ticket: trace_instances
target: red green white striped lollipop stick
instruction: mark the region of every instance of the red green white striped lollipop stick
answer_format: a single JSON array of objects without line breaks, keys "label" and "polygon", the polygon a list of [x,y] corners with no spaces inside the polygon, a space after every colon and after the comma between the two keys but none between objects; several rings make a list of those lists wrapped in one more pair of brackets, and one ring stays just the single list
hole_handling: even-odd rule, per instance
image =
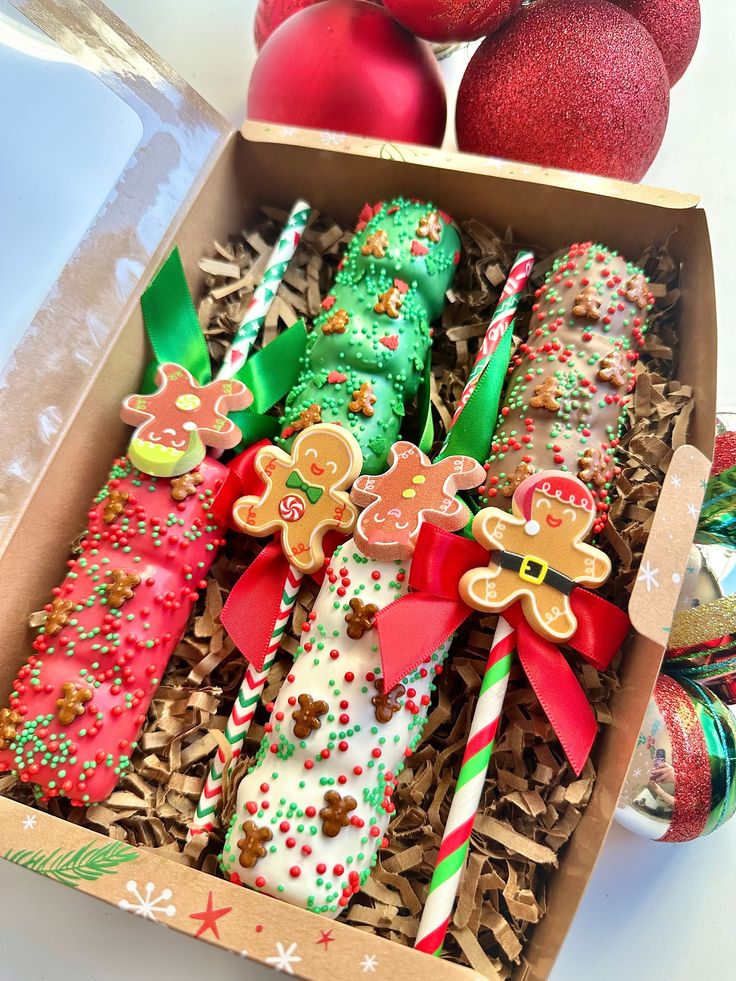
[{"label": "red green white striped lollipop stick", "polygon": [[[457,784],[415,944],[416,949],[436,955],[440,954],[451,916],[463,870],[471,833],[481,797],[504,702],[514,650],[515,630],[500,616],[493,640]],[[535,256],[530,252],[520,252],[516,257],[452,420],[452,427],[470,398],[482,373],[489,363],[501,340],[510,328],[533,266]]]},{"label": "red green white striped lollipop stick", "polygon": [[217,374],[219,380],[233,378],[245,360],[264,323],[266,315],[275,297],[289,263],[293,257],[311,215],[311,207],[302,199],[296,201],[269,258],[266,270],[251,299],[243,321],[239,327],[229,349]]},{"label": "red green white striped lollipop stick", "polygon": [[484,338],[451,422],[453,426],[471,396],[483,371],[493,355],[506,331],[510,329],[526,287],[534,262],[534,254],[525,250],[517,254],[510,270],[499,301],[485,334]]},{"label": "red green white striped lollipop stick", "polygon": [[441,953],[464,868],[470,837],[480,802],[504,702],[515,647],[515,631],[501,615],[495,632],[458,779],[415,943],[416,949],[437,956]]},{"label": "red green white striped lollipop stick", "polygon": [[188,840],[200,833],[212,831],[217,822],[217,810],[222,794],[223,779],[228,769],[239,756],[288,622],[298,594],[303,574],[291,565],[286,579],[278,613],[268,646],[262,670],[258,671],[251,664],[247,665],[244,677],[225,729],[225,737],[229,745],[227,750],[220,746],[213,761],[188,832]]}]

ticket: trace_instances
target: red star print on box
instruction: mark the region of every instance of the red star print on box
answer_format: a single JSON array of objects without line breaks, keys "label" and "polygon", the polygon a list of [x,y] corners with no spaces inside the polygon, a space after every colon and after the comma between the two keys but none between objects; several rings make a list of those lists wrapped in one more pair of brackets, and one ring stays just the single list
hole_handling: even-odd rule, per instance
[{"label": "red star print on box", "polygon": [[477,487],[484,478],[484,467],[468,457],[452,456],[433,464],[421,450],[409,442],[399,440],[390,450],[388,472],[377,476],[361,476],[354,483],[351,495],[353,501],[365,509],[359,518],[354,534],[355,541],[366,556],[379,560],[406,559],[412,554],[421,523],[426,521],[451,532],[463,528],[470,516],[470,511],[454,496],[459,490]]},{"label": "red star print on box", "polygon": [[213,905],[213,894],[211,889],[208,894],[207,906],[206,910],[197,913],[189,914],[190,918],[201,921],[201,925],[199,926],[195,935],[197,938],[201,936],[209,930],[214,934],[215,938],[220,939],[217,921],[231,912],[232,907],[226,907],[215,909]]},{"label": "red star print on box", "polygon": [[316,942],[316,944],[324,946],[325,951],[327,951],[330,943],[335,942],[335,939],[332,935],[333,930],[328,930],[326,931],[320,931],[320,938]]}]

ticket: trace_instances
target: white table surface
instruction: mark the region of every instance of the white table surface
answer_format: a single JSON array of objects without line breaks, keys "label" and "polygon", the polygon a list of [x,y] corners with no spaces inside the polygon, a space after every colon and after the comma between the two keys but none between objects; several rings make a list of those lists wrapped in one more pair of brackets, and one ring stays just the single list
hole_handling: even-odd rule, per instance
[{"label": "white table surface", "polygon": [[[614,826],[552,976],[553,981],[604,981],[697,981],[708,977],[725,979],[736,976],[731,950],[732,912],[736,906],[736,820],[715,835],[683,846],[650,843]],[[162,978],[266,981],[274,974],[232,955],[149,924],[3,862],[0,866],[0,981],[72,981],[124,981]],[[719,376],[719,404],[736,402],[728,374],[736,368],[736,334],[728,318],[725,291],[729,283],[728,262],[736,250],[736,200],[731,166],[736,148],[731,117],[736,85],[736,5],[730,0],[706,0],[700,46],[689,72],[673,91],[669,127],[659,155],[646,180],[650,183],[699,193],[710,218],[721,318]],[[254,0],[111,0],[110,6],[235,125],[242,121],[248,76],[255,56],[251,33]],[[451,89],[461,75],[467,54],[460,53],[444,66]],[[7,191],[13,162],[0,150],[0,187]],[[0,80],[12,55],[0,42]],[[0,117],[5,123],[9,103],[2,98],[7,86],[0,89]],[[100,166],[116,167],[113,154],[102,156]],[[23,91],[15,88],[14,99],[20,105]],[[34,268],[38,269],[41,250],[37,248]]]}]

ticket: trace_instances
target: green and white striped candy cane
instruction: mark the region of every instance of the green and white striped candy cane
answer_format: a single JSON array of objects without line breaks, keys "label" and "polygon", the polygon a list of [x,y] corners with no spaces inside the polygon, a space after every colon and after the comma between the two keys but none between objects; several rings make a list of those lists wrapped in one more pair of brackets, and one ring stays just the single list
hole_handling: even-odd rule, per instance
[{"label": "green and white striped candy cane", "polygon": [[240,326],[217,374],[218,379],[230,379],[234,377],[243,364],[264,323],[266,315],[275,297],[284,275],[300,241],[310,217],[311,209],[306,201],[299,199],[294,205],[270,257],[261,281],[257,287],[249,304],[243,321]]}]

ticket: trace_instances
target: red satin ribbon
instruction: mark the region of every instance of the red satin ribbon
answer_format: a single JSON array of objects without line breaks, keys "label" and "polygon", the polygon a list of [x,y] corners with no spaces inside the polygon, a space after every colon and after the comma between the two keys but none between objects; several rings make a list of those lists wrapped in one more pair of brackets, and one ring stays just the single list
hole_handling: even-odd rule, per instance
[{"label": "red satin ribbon", "polygon": [[221,614],[221,622],[241,652],[247,652],[248,660],[258,671],[262,670],[270,640],[276,622],[289,564],[276,539],[269,542],[232,588]]},{"label": "red satin ribbon", "polygon": [[264,447],[270,445],[269,441],[264,439],[254,444],[234,458],[228,465],[227,476],[223,485],[215,497],[212,507],[212,514],[220,524],[233,530],[238,530],[232,519],[232,507],[237,498],[247,495],[260,495],[264,487],[263,482],[255,470],[254,462],[257,453]]},{"label": "red satin ribbon", "polygon": [[[257,670],[262,670],[279,610],[290,566],[277,537],[269,542],[232,588],[221,614],[221,621],[238,648]],[[330,531],[323,541],[324,554],[329,558],[338,546],[347,540],[346,536]],[[320,585],[325,576],[326,564],[310,576]]]},{"label": "red satin ribbon", "polygon": [[[283,592],[289,570],[289,563],[281,549],[278,539],[273,539],[265,547],[232,588],[221,614],[221,622],[241,652],[245,653],[250,663],[259,671],[263,667],[280,606]],[[260,495],[264,486],[254,467],[256,455],[260,449],[271,444],[266,440],[261,440],[234,458],[228,466],[228,475],[213,504],[213,514],[221,524],[238,531],[232,520],[232,506],[237,498],[246,495]],[[326,556],[331,556],[337,546],[347,540],[346,536],[332,530],[324,537],[323,546]],[[320,586],[326,570],[325,566],[311,575]]]},{"label": "red satin ribbon", "polygon": [[[414,670],[453,634],[473,611],[458,595],[458,581],[467,570],[489,564],[489,553],[478,543],[449,534],[426,523],[420,531],[410,573],[410,587],[415,591],[392,603],[377,615],[376,622],[379,637],[385,686],[389,689]],[[516,644],[521,664],[576,773],[580,773],[593,743],[597,728],[594,714],[572,670],[558,647],[535,632],[524,618],[520,603],[516,603],[502,614],[516,630]],[[599,670],[605,670],[625,639],[630,623],[625,613],[598,596],[577,586],[569,598],[578,623],[576,632],[567,643]]]}]

